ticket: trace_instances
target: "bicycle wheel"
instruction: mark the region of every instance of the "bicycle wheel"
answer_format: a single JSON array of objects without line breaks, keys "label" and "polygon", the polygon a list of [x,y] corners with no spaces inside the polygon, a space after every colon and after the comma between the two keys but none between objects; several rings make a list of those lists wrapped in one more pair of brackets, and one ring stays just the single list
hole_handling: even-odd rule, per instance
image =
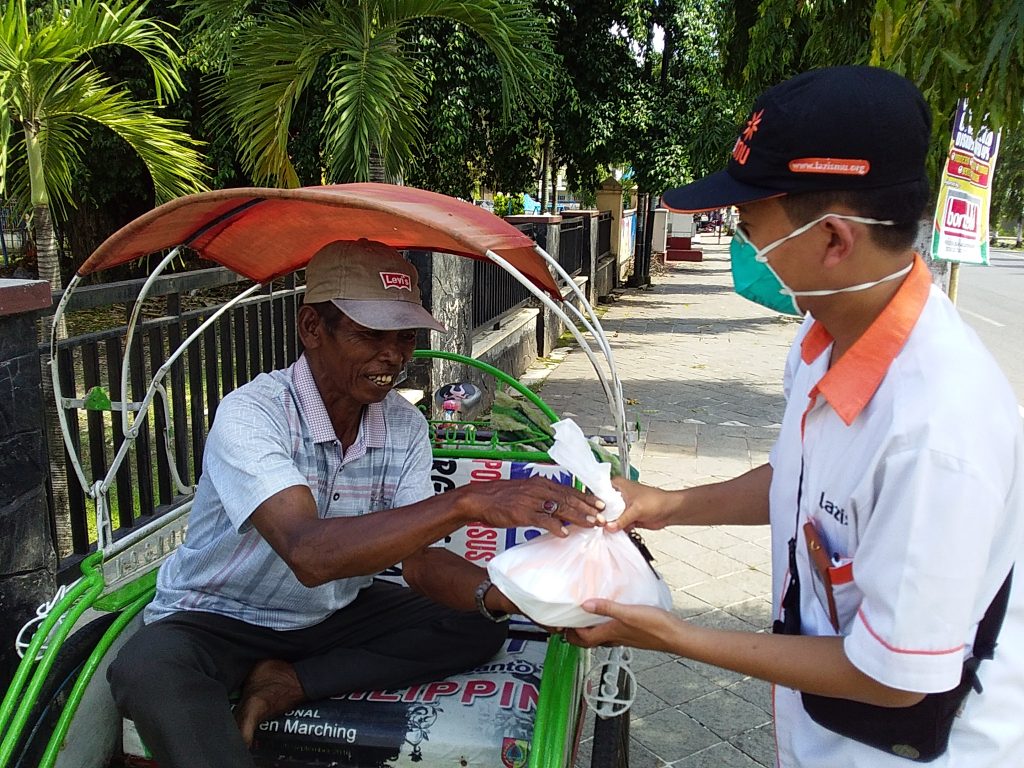
[{"label": "bicycle wheel", "polygon": [[[591,768],[629,768],[629,746],[630,714],[628,710],[618,715],[607,719],[599,717],[595,717],[594,734],[591,761]],[[626,672],[620,670],[618,684],[621,691],[628,683]]]}]

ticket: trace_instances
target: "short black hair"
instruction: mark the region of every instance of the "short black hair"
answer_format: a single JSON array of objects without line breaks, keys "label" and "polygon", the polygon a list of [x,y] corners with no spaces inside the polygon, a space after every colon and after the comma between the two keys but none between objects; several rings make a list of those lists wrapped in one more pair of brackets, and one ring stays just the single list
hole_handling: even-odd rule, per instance
[{"label": "short black hair", "polygon": [[892,251],[903,251],[913,247],[917,239],[921,220],[931,199],[929,184],[925,178],[914,182],[885,188],[851,191],[847,190],[810,192],[788,195],[778,198],[784,210],[794,224],[804,224],[826,213],[837,205],[843,206],[860,216],[886,221],[894,221],[895,225],[870,227],[872,241],[880,247]]},{"label": "short black hair", "polygon": [[343,319],[347,316],[330,301],[325,301],[321,302],[316,302],[306,305],[313,308],[317,313],[329,333],[334,334]]}]

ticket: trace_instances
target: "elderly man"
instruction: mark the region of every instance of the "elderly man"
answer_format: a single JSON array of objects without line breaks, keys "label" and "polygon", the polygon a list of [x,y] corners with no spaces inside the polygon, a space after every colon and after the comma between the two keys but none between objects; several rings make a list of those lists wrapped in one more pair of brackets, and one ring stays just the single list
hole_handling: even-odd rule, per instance
[{"label": "elderly man", "polygon": [[[472,667],[495,654],[506,635],[502,619],[516,608],[486,580],[486,571],[432,544],[472,520],[498,526],[538,526],[561,535],[563,522],[590,526],[600,519],[599,501],[545,479],[476,484],[434,497],[430,478],[431,454],[425,419],[392,388],[413,352],[417,328],[445,329],[420,305],[417,272],[397,251],[378,243],[362,240],[330,243],[315,255],[307,267],[307,290],[297,323],[305,354],[290,368],[261,376],[224,398],[208,438],[187,540],[160,569],[156,597],[145,613],[146,626],[123,647],[108,674],[119,709],[131,719],[162,768],[232,768],[253,765],[248,748],[258,723],[307,700],[359,690],[405,686]],[[410,589],[374,580],[373,575],[401,560]],[[227,697],[241,687],[243,696],[233,715]]]}]

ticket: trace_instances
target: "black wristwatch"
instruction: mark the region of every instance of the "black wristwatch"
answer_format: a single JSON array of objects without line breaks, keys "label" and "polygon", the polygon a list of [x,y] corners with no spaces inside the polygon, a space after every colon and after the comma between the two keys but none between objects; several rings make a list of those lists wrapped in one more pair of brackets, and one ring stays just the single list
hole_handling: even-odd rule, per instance
[{"label": "black wristwatch", "polygon": [[486,594],[493,584],[489,578],[485,578],[475,589],[475,599],[478,610],[484,617],[493,622],[498,623],[509,620],[510,614],[505,613],[497,616],[492,613],[487,607],[484,600]]}]

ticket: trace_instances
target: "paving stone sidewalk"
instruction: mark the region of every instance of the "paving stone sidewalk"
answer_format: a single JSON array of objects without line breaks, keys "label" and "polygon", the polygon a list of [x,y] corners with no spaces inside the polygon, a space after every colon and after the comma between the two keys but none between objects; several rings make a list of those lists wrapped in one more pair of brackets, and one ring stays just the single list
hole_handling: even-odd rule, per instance
[{"label": "paving stone sidewalk", "polygon": [[[611,343],[625,395],[630,423],[640,422],[640,435],[630,453],[645,483],[671,489],[728,479],[765,462],[783,413],[782,372],[789,345],[797,330],[797,322],[763,310],[732,292],[726,237],[722,244],[705,244],[703,263],[671,264],[656,273],[650,291],[626,291],[607,307],[602,322]],[[640,652],[632,665],[641,688],[632,710],[631,767],[732,768],[775,765],[769,686],[757,680],[667,654]],[[672,589],[676,613],[704,626],[762,632],[770,626],[770,536],[766,526],[681,527],[644,534],[658,569]],[[540,394],[562,416],[574,418],[589,433],[615,433],[602,392],[586,356],[576,349],[547,373]],[[589,766],[590,739],[583,742],[577,766]]]}]

